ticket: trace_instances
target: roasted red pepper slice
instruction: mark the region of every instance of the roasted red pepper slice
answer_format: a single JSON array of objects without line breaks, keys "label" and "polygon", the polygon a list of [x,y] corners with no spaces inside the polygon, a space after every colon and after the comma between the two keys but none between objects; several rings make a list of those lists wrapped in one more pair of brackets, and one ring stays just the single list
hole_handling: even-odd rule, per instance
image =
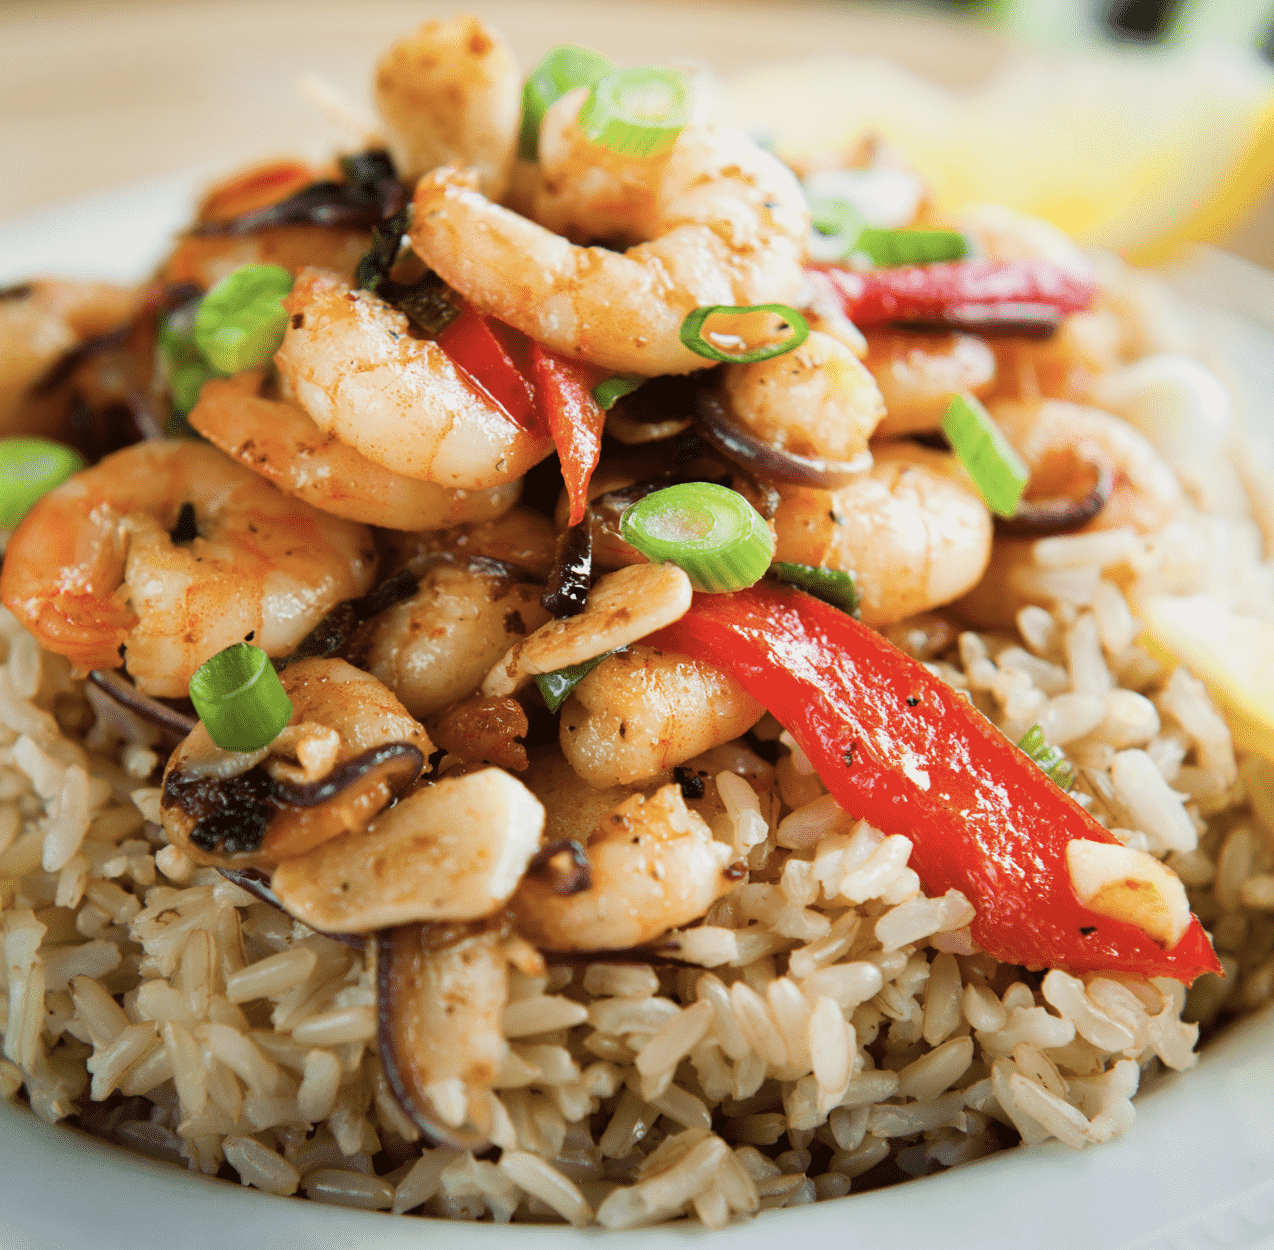
[{"label": "roasted red pepper slice", "polygon": [[785,725],[842,807],[888,834],[902,834],[913,841],[912,865],[931,895],[957,888],[974,904],[973,937],[989,953],[1007,962],[1080,971],[1115,969],[1188,981],[1220,966],[1197,917],[1168,952],[1138,927],[1091,912],[1080,903],[1070,884],[1064,852],[1071,839],[1115,840],[966,700],[867,626],[799,591],[761,583],[730,595],[696,595],[687,615],[646,640],[649,644],[709,660],[732,675]]},{"label": "roasted red pepper slice", "polygon": [[570,502],[569,525],[576,525],[584,519],[589,479],[599,460],[605,412],[593,397],[592,389],[608,372],[555,354],[537,343],[532,343],[530,353],[531,371],[542,414],[555,443]]},{"label": "roasted red pepper slice", "polygon": [[1095,285],[1044,260],[1002,261],[974,259],[960,261],[859,271],[830,267],[821,270],[838,290],[846,316],[862,329],[898,322],[940,322],[950,313],[968,318],[972,310],[1008,305],[1045,306],[1065,315],[1088,309],[1095,293]]},{"label": "roasted red pepper slice", "polygon": [[537,419],[536,395],[531,383],[515,362],[513,353],[516,331],[480,314],[461,298],[458,315],[435,338],[440,347],[524,429],[534,429]]}]

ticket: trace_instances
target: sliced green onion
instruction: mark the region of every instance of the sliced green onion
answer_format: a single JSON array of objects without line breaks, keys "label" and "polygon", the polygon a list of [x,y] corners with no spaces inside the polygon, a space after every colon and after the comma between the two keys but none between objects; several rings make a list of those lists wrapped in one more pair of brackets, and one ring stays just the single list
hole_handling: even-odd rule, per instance
[{"label": "sliced green onion", "polygon": [[202,361],[198,360],[178,366],[170,371],[168,377],[169,391],[174,410],[179,417],[186,417],[197,404],[204,383],[219,375]]},{"label": "sliced green onion", "polygon": [[775,562],[770,565],[769,574],[777,580],[797,587],[856,618],[859,616],[859,600],[855,576],[852,572],[788,562]]},{"label": "sliced green onion", "polygon": [[70,448],[43,438],[0,438],[0,529],[12,530],[42,496],[86,466],[82,457]]},{"label": "sliced green onion", "polygon": [[602,409],[609,410],[618,399],[635,391],[649,379],[639,375],[616,375],[605,379],[593,388],[592,395]]},{"label": "sliced green onion", "polygon": [[678,484],[649,494],[626,509],[619,520],[622,538],[654,562],[669,561],[684,569],[696,590],[718,593],[743,589],[756,583],[768,569],[774,553],[774,537],[765,521],[741,494],[715,483],[695,482]]},{"label": "sliced green onion", "polygon": [[1030,475],[1025,465],[982,404],[972,394],[962,393],[952,397],[942,421],[942,428],[960,461],[970,475],[986,503],[998,515],[1009,517],[1014,515]]},{"label": "sliced green onion", "polygon": [[1018,742],[1018,746],[1026,752],[1057,785],[1065,791],[1069,791],[1073,785],[1076,777],[1075,771],[1059,747],[1047,745],[1041,727],[1037,724],[1031,727]]},{"label": "sliced green onion", "polygon": [[824,262],[848,259],[867,225],[863,216],[848,200],[840,197],[816,197],[809,201],[814,232],[810,240],[809,248],[811,259]]},{"label": "sliced green onion", "polygon": [[281,300],[292,290],[293,276],[286,270],[274,265],[250,265],[236,270],[208,291],[201,302],[194,324],[194,341],[210,365],[225,376],[267,365],[282,342],[289,318]]},{"label": "sliced green onion", "polygon": [[638,67],[614,72],[593,83],[588,97],[580,111],[577,122],[579,130],[589,141],[614,153],[642,158],[661,154],[673,146],[690,117],[689,90],[684,76],[677,71],[652,67]]},{"label": "sliced green onion", "polygon": [[189,682],[189,695],[197,713],[215,744],[222,749],[243,752],[256,750],[269,744],[289,722],[293,712],[292,704],[269,658],[262,649],[247,643],[239,643],[231,646],[213,656],[196,671]]},{"label": "sliced green onion", "polygon": [[[707,359],[730,363],[752,363],[773,358],[795,349],[805,342],[809,334],[809,324],[798,310],[783,304],[764,304],[752,306],[729,306],[719,305],[698,307],[685,318],[680,329],[680,341],[691,351]],[[769,312],[781,317],[791,330],[791,334],[780,342],[755,349],[731,353],[723,350],[706,339],[703,330],[706,320],[715,315],[742,315],[756,312]]]},{"label": "sliced green onion", "polygon": [[519,154],[522,160],[534,161],[538,159],[539,132],[546,112],[559,98],[577,87],[590,86],[612,72],[613,66],[607,58],[594,51],[574,45],[562,45],[549,51],[528,78],[523,89]]},{"label": "sliced green onion", "polygon": [[535,682],[546,704],[551,712],[557,712],[578,684],[607,658],[626,648],[619,648],[572,666],[535,676]]},{"label": "sliced green onion", "polygon": [[851,249],[853,254],[866,256],[875,266],[888,267],[924,264],[964,259],[969,253],[968,239],[958,231],[902,229],[898,230],[863,228]]}]

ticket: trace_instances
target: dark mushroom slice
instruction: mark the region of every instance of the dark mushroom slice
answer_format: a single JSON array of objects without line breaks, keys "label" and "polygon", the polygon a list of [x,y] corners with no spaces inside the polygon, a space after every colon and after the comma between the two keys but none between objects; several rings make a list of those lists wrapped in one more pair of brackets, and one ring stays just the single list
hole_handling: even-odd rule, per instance
[{"label": "dark mushroom slice", "polygon": [[1048,303],[1007,302],[1002,304],[966,305],[950,309],[940,318],[892,323],[896,329],[922,333],[944,334],[958,332],[989,338],[1022,338],[1044,340],[1051,338],[1061,326],[1065,317]]},{"label": "dark mushroom slice", "polygon": [[1000,537],[1035,539],[1074,532],[1093,520],[1107,503],[1114,488],[1114,467],[1103,457],[1078,455],[1061,482],[1056,472],[1035,470],[1013,517],[994,516],[995,532]]},{"label": "dark mushroom slice", "polygon": [[508,996],[508,979],[501,921],[470,926],[407,924],[377,934],[378,1038],[380,1056],[388,1084],[403,1110],[430,1140],[464,1150],[479,1151],[488,1145],[485,1125],[489,1112],[480,1095],[493,1087],[508,1049],[503,1034],[503,1016]]},{"label": "dark mushroom slice", "polygon": [[566,896],[590,889],[592,884],[591,864],[584,846],[575,839],[561,839],[545,845],[530,861],[526,870],[526,876],[542,876],[549,880],[555,893]]},{"label": "dark mushroom slice", "polygon": [[558,537],[553,568],[541,600],[541,606],[558,619],[576,615],[584,611],[592,581],[592,520],[586,508],[584,519],[577,524],[562,530]]},{"label": "dark mushroom slice", "polygon": [[171,841],[200,862],[234,867],[276,864],[281,859],[295,857],[348,830],[362,827],[394,797],[410,786],[422,774],[426,761],[420,746],[402,741],[380,744],[337,764],[325,778],[301,785],[273,777],[262,763],[233,776],[201,775],[170,766],[164,778],[161,800],[165,829]]},{"label": "dark mushroom slice", "polygon": [[331,656],[343,649],[350,641],[359,627],[396,604],[409,598],[416,593],[418,582],[416,575],[407,569],[401,569],[364,596],[343,601],[335,606],[300,642],[292,653],[274,663],[277,670],[298,660]]},{"label": "dark mushroom slice", "polygon": [[743,427],[730,416],[720,397],[707,391],[700,391],[697,396],[696,429],[707,443],[755,478],[768,482],[776,482],[832,490],[841,489],[872,466],[871,456],[868,451],[850,461],[839,461],[803,456],[771,446]]}]

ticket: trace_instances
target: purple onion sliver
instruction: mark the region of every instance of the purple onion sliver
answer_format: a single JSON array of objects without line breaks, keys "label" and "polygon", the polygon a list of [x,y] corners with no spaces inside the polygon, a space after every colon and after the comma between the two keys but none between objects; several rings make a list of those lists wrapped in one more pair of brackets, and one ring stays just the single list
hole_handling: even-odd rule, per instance
[{"label": "purple onion sliver", "polygon": [[150,696],[144,694],[117,672],[113,670],[93,669],[88,675],[90,681],[122,706],[142,719],[182,738],[190,733],[198,722],[196,717],[187,715]]},{"label": "purple onion sliver", "polygon": [[1064,497],[1036,500],[1021,499],[1013,517],[994,516],[995,533],[1002,537],[1036,539],[1074,532],[1096,517],[1108,500],[1113,490],[1114,480],[1113,468],[1109,463],[1095,464],[1096,481],[1093,487],[1079,499]]},{"label": "purple onion sliver", "polygon": [[755,477],[766,480],[827,490],[839,490],[871,467],[872,458],[869,450],[849,461],[838,461],[800,456],[771,446],[733,421],[719,398],[702,390],[697,397],[696,427],[706,442]]}]

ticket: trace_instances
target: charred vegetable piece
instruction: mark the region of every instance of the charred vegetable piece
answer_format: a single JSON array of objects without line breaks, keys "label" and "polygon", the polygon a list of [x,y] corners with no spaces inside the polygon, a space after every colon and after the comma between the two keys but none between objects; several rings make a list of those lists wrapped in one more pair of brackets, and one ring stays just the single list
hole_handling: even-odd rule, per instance
[{"label": "charred vegetable piece", "polygon": [[861,329],[897,322],[940,322],[950,314],[969,315],[968,310],[1009,305],[1043,306],[1065,316],[1089,308],[1095,292],[1095,285],[1043,260],[1000,261],[969,259],[946,263],[878,269],[863,273],[831,267],[822,271],[831,279],[841,299],[844,312]]},{"label": "charred vegetable piece", "polygon": [[541,603],[545,610],[558,618],[577,615],[584,611],[592,580],[592,519],[586,516],[579,524],[572,525],[558,534],[554,564]]},{"label": "charred vegetable piece", "polygon": [[1068,844],[1087,842],[1117,846],[1116,840],[964,699],[874,631],[807,595],[765,582],[731,596],[698,596],[682,618],[645,640],[650,645],[708,659],[732,675],[785,725],[842,807],[888,834],[902,834],[913,841],[912,864],[931,895],[955,888],[976,907],[973,938],[996,958],[1007,962],[1079,970],[1115,969],[1188,981],[1220,966],[1197,918],[1168,951],[1135,925],[1082,906],[1067,866]]},{"label": "charred vegetable piece", "polygon": [[501,405],[513,420],[527,430],[537,425],[536,393],[533,386],[515,362],[513,348],[521,355],[521,335],[491,318],[480,314],[464,300],[456,297],[457,314],[437,335],[437,342],[454,362]]},{"label": "charred vegetable piece", "polygon": [[600,375],[598,369],[570,360],[533,342],[530,354],[530,367],[541,415],[554,441],[570,501],[569,525],[575,526],[584,519],[589,481],[600,458],[605,412],[592,393]]},{"label": "charred vegetable piece", "polygon": [[486,1135],[472,1123],[472,1095],[492,1088],[508,1049],[503,1034],[503,1015],[508,996],[507,971],[499,931],[485,926],[410,925],[385,930],[377,938],[378,1034],[380,1056],[389,1086],[406,1113],[432,1141],[477,1152],[486,1146]]}]

